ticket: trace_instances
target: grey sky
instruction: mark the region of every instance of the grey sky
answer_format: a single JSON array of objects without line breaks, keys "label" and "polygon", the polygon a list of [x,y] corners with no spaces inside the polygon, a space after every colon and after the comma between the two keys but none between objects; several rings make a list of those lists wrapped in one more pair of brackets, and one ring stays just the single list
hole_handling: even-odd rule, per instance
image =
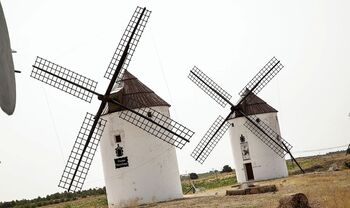
[{"label": "grey sky", "polygon": [[[9,117],[0,111],[0,201],[41,196],[62,190],[57,185],[72,146],[86,112],[95,113],[99,102],[95,99],[89,104],[29,77],[32,65],[37,55],[41,56],[99,82],[98,91],[102,92],[108,83],[103,75],[126,26],[136,6],[145,6],[153,11],[128,70],[171,104],[171,113],[173,118],[196,132],[190,144],[186,145],[183,150],[177,150],[180,172],[202,172],[214,169],[221,169],[223,165],[233,163],[227,133],[203,165],[198,164],[189,155],[216,117],[227,114],[228,109],[223,109],[204,93],[186,77],[194,64],[207,74],[233,96],[232,101],[237,102],[238,92],[274,55],[286,66],[259,95],[263,99],[278,110],[282,136],[294,146],[294,151],[332,147],[350,143],[349,92],[350,64],[349,60],[350,42],[350,2],[345,0],[313,1],[258,1],[160,1],[125,1],[105,0],[97,1],[77,0],[73,1],[63,0],[1,0],[7,20],[12,46],[18,53],[14,55],[15,68],[23,73],[17,75],[17,107],[14,116]],[[104,185],[100,153],[97,152],[84,188]]]}]

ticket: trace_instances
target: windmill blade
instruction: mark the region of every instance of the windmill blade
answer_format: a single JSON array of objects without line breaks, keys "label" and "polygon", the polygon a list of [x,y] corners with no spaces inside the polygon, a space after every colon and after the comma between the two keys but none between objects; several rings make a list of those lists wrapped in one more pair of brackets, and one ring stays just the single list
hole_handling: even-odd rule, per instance
[{"label": "windmill blade", "polygon": [[124,72],[127,68],[130,62],[145,27],[150,16],[151,12],[145,8],[137,7],[129,23],[126,28],[109,65],[104,77],[108,79],[112,78],[116,70],[118,64],[125,49],[126,45],[130,42],[130,47],[125,61],[118,75],[116,82],[119,83],[123,76]]},{"label": "windmill blade", "polygon": [[[59,186],[68,190],[68,192],[71,191],[81,190],[86,177],[97,147],[105,126],[106,121],[100,118],[103,111],[104,110],[113,85],[116,79],[118,74],[116,72],[113,76],[107,88],[106,92],[104,96],[97,94],[102,101],[98,110],[95,116],[91,114],[87,113],[75,143],[60,181]],[[116,70],[119,72],[124,62],[127,55],[127,50],[125,50],[122,55],[120,61],[117,66]],[[128,43],[125,48],[128,49],[130,44]]]},{"label": "windmill blade", "polygon": [[247,90],[250,91],[256,95],[269,83],[274,76],[276,76],[279,71],[284,67],[281,63],[279,63],[281,62],[274,57],[254,76],[253,79],[240,91],[239,95],[243,98],[246,94]]},{"label": "windmill blade", "polygon": [[177,122],[168,117],[153,109],[148,107],[144,107],[138,102],[134,100],[129,98],[127,106],[121,104],[113,100],[112,101],[126,110],[122,111],[119,116],[122,119],[138,127],[156,137],[180,149],[184,148],[183,147],[190,139],[193,136],[194,132]]},{"label": "windmill blade", "polygon": [[207,94],[213,99],[220,105],[223,107],[225,107],[231,98],[232,96],[223,89],[210,78],[199,69],[195,66],[194,66],[187,77],[193,82]]},{"label": "windmill blade", "polygon": [[[90,141],[87,140],[91,131],[92,131],[94,120],[95,122],[94,115],[87,113],[84,120],[73,147],[62,175],[58,186],[65,189],[69,192],[69,191],[73,191],[73,192],[81,190],[88,172],[97,148],[105,126],[106,124],[106,120],[99,118],[97,126],[93,129],[93,133]],[[87,147],[85,148],[86,143]]]},{"label": "windmill blade", "polygon": [[[255,135],[266,145],[270,148],[278,155],[282,158],[288,153],[291,148],[292,150],[292,145],[290,144],[285,140],[258,117],[254,115],[249,115],[251,116],[247,116],[252,120],[247,120],[243,125],[247,128]],[[253,121],[255,125],[252,123]]]},{"label": "windmill blade", "polygon": [[30,76],[36,79],[54,87],[90,103],[92,98],[94,94],[98,94],[95,91],[97,84],[94,80],[88,78],[49,61],[38,56],[36,59]]},{"label": "windmill blade", "polygon": [[209,155],[230,126],[230,125],[227,121],[227,119],[225,119],[221,116],[219,116],[212,125],[206,133],[202,139],[196,147],[191,154],[191,155],[194,159],[202,164],[206,159]]}]

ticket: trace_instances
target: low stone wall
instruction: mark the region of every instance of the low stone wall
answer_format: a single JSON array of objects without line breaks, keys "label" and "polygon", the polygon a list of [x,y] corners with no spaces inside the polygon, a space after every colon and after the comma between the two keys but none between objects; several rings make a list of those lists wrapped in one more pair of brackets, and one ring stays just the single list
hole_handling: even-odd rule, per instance
[{"label": "low stone wall", "polygon": [[276,192],[277,190],[276,186],[274,185],[268,185],[264,186],[260,186],[248,187],[244,189],[228,190],[226,190],[226,194],[227,196],[234,195],[239,195],[256,194],[270,192]]}]

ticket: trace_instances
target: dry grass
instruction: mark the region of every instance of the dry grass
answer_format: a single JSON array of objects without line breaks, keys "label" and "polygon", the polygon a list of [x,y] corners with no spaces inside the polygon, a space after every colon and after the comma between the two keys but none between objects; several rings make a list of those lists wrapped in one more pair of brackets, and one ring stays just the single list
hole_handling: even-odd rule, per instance
[{"label": "dry grass", "polygon": [[[307,157],[297,158],[298,161],[305,171],[309,172],[322,171],[327,171],[331,164],[335,164],[341,169],[346,169],[346,168],[344,164],[345,161],[350,161],[350,157],[345,155],[344,151],[340,152],[338,152],[330,153],[325,155],[321,155],[311,156]],[[288,159],[287,164],[290,176],[291,175],[295,174],[299,174],[301,173],[298,167],[291,162],[292,161]]]},{"label": "dry grass", "polygon": [[[225,191],[231,188],[230,186],[209,190],[193,195],[187,196],[183,199],[140,206],[146,208],[175,208],[180,207],[187,208],[212,207],[223,208],[227,207],[234,208],[269,208],[277,207],[279,199],[286,194],[300,192],[304,193],[309,199],[311,207],[318,208],[350,208],[350,170],[344,170],[342,171],[329,172],[309,173],[302,175],[296,175],[286,178],[272,180],[260,182],[256,184],[274,184],[278,187],[278,192],[252,195],[236,196],[225,196]],[[90,197],[72,202],[69,202],[48,206],[52,208],[61,208],[78,207],[76,208],[96,207],[107,208],[105,196],[99,196],[95,197]]]},{"label": "dry grass", "polygon": [[[302,192],[308,197],[311,207],[316,208],[350,208],[350,169],[345,169],[344,161],[350,161],[349,157],[343,153],[335,153],[327,155],[304,158],[298,158],[303,167],[310,171],[323,171],[321,172],[312,172],[302,175],[293,175],[287,178],[278,179],[259,182],[256,184],[274,184],[278,187],[278,192],[252,195],[234,196],[225,196],[226,190],[232,188],[229,186],[207,190],[193,195],[186,195],[183,199],[165,202],[151,204],[140,206],[146,208],[173,208],[181,207],[185,208],[208,207],[222,208],[226,207],[235,208],[273,208],[278,206],[278,200],[286,194]],[[107,208],[107,201],[105,195],[101,195],[77,200],[78,201],[67,202],[49,206],[51,208],[81,208],[96,207]],[[203,179],[199,179],[194,183],[199,184],[204,180],[211,181],[217,180],[214,174],[209,174]],[[333,162],[337,164],[341,171],[326,171]],[[232,174],[218,174],[218,180],[225,180],[233,175]],[[296,173],[296,168],[290,172]]]},{"label": "dry grass", "polygon": [[[192,180],[196,187],[202,189],[210,189],[233,185],[237,183],[236,177],[234,172],[229,172],[231,173],[208,173],[203,176],[203,173],[199,178],[199,179]],[[185,193],[192,187],[190,182],[189,179],[183,179],[181,182],[183,193]]]},{"label": "dry grass", "polygon": [[341,171],[331,172],[309,173],[304,175],[297,175],[282,179],[278,179],[260,182],[256,184],[274,184],[278,187],[278,191],[274,193],[267,193],[254,195],[236,196],[225,196],[225,191],[231,187],[226,187],[210,190],[187,197],[185,199],[142,206],[143,207],[155,207],[159,208],[168,207],[183,207],[187,208],[194,207],[210,207],[253,208],[266,208],[277,207],[279,199],[284,195],[292,193],[302,192],[308,197],[311,207],[320,208],[350,208],[350,170],[345,170]]},{"label": "dry grass", "polygon": [[98,196],[92,196],[84,198],[81,198],[77,200],[73,201],[56,204],[45,206],[45,208],[91,208],[107,208],[107,200],[105,195],[100,195]]}]

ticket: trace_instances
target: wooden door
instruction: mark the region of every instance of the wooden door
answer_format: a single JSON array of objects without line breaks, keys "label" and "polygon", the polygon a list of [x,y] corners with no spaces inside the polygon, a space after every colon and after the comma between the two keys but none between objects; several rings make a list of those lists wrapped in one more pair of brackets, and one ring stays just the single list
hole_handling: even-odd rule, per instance
[{"label": "wooden door", "polygon": [[246,174],[248,182],[250,180],[254,180],[254,176],[253,172],[252,165],[251,163],[247,163],[243,165],[245,165]]}]

